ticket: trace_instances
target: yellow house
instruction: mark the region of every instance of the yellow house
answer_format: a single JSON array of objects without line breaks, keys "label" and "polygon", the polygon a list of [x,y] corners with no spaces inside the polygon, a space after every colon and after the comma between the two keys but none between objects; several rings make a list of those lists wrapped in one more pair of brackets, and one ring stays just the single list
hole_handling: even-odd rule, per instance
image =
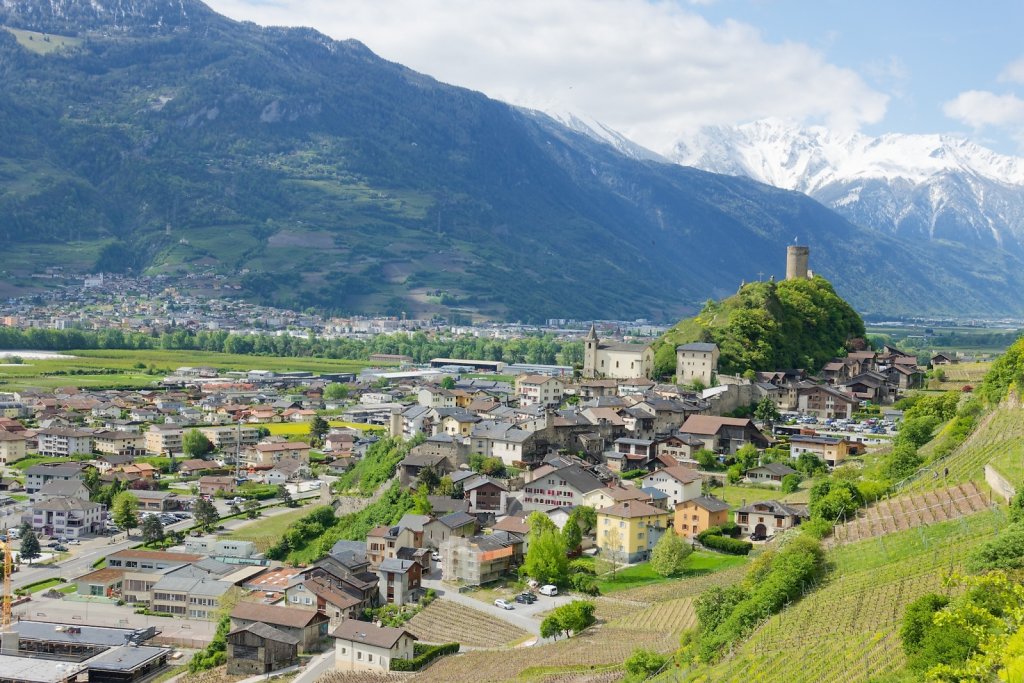
[{"label": "yellow house", "polygon": [[603,554],[614,555],[617,559],[629,562],[638,562],[648,559],[651,551],[663,533],[671,526],[673,513],[640,501],[624,501],[612,506],[597,510],[597,545]]},{"label": "yellow house", "polygon": [[8,432],[0,430],[0,465],[6,466],[26,456],[26,447],[27,439],[20,434]]}]

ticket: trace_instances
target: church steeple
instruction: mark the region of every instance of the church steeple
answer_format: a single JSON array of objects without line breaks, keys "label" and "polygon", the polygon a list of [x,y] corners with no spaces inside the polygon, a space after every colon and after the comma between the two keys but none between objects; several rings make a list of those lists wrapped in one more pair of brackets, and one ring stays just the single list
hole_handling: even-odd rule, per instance
[{"label": "church steeple", "polygon": [[595,326],[592,322],[589,331],[585,339],[590,340],[596,340],[598,339]]}]

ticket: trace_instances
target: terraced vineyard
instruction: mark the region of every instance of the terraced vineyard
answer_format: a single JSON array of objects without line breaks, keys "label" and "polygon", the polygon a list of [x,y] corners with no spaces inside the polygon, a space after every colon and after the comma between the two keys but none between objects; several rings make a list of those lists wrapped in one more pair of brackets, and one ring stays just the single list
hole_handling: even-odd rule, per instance
[{"label": "terraced vineyard", "polygon": [[703,682],[785,681],[789,683],[816,683],[823,681],[858,683],[901,668],[904,658],[898,635],[905,604],[926,592],[943,592],[943,577],[958,568],[968,552],[982,543],[1003,520],[1000,511],[987,511],[926,527],[910,529],[830,549],[829,558],[839,570],[827,582],[769,620],[738,648],[734,655],[713,668],[701,667],[657,679],[665,681],[680,680]]},{"label": "terraced vineyard", "polygon": [[991,505],[990,494],[974,482],[970,481],[955,486],[934,490],[924,490],[896,496],[879,502],[858,512],[857,517],[837,526],[832,536],[826,540],[826,546],[840,545],[932,524],[956,519],[982,511]]},{"label": "terraced vineyard", "polygon": [[1024,437],[1024,409],[1003,405],[984,417],[974,432],[963,444],[947,457],[922,470],[917,477],[902,488],[903,492],[941,488],[951,484],[973,480],[980,481],[984,476],[984,466],[993,460],[999,469],[1007,468],[1014,471],[1004,472],[1011,477],[1024,466],[1009,454],[1020,453],[1021,441]]},{"label": "terraced vineyard", "polygon": [[420,640],[429,643],[440,643],[457,642],[470,647],[497,647],[522,640],[531,634],[521,628],[482,612],[452,601],[437,599],[406,623],[406,628]]}]

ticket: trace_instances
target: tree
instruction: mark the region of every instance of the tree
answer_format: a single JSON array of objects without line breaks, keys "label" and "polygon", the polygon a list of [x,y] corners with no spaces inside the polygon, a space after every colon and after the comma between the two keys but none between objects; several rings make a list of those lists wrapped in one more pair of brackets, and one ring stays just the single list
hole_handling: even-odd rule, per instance
[{"label": "tree", "polygon": [[421,515],[428,515],[432,514],[432,505],[429,499],[429,490],[426,484],[421,483],[414,495],[414,502],[413,513]]},{"label": "tree", "polygon": [[142,521],[142,539],[144,544],[151,544],[164,541],[165,533],[163,524],[157,515],[149,515]]},{"label": "tree", "polygon": [[196,503],[194,507],[193,513],[196,524],[206,531],[212,530],[216,525],[220,518],[218,513],[213,503],[207,499],[200,498]]},{"label": "tree", "polygon": [[132,494],[128,492],[121,492],[116,495],[112,502],[112,517],[115,524],[122,529],[129,532],[139,524],[137,512],[138,506],[138,499]]},{"label": "tree", "polygon": [[241,514],[242,510],[237,503],[232,503],[229,507],[229,511],[231,515],[237,515]]},{"label": "tree", "polygon": [[556,608],[543,620],[541,627],[541,636],[546,637],[556,636],[559,631],[564,632],[567,638],[572,633],[578,634],[595,622],[594,612],[595,606],[593,602],[575,600],[569,603]]},{"label": "tree", "polygon": [[454,483],[449,475],[443,475],[440,480],[437,489],[437,494],[439,495],[453,497],[457,491]]},{"label": "tree", "polygon": [[38,539],[34,531],[30,529],[21,535],[21,541],[19,553],[22,560],[28,560],[31,565],[32,560],[39,557],[41,553],[41,547]]},{"label": "tree", "polygon": [[561,532],[563,542],[567,551],[571,553],[576,551],[582,543],[583,534],[579,524],[571,513]]},{"label": "tree", "polygon": [[347,385],[340,383],[331,383],[325,388],[323,396],[327,399],[334,400],[341,400],[348,397],[350,390]]},{"label": "tree", "polygon": [[603,538],[599,538],[599,544],[601,552],[598,558],[597,564],[599,573],[611,573],[613,580],[616,577],[621,558],[622,536],[618,528],[614,527],[607,530]]},{"label": "tree", "polygon": [[758,403],[754,411],[754,418],[764,423],[773,424],[781,418],[774,401],[769,397],[765,396]]},{"label": "tree", "polygon": [[322,416],[316,415],[310,424],[309,433],[311,445],[317,447],[322,445],[324,438],[330,430],[330,425]]},{"label": "tree", "polygon": [[449,375],[444,377],[441,382],[441,388],[446,390],[450,390],[455,388],[456,382],[454,378]]},{"label": "tree", "polygon": [[660,576],[667,577],[676,574],[683,569],[687,558],[692,552],[692,547],[684,542],[682,538],[674,533],[673,529],[667,529],[655,545],[651,555],[651,566]]},{"label": "tree", "polygon": [[588,534],[592,532],[597,524],[596,510],[593,506],[575,506],[570,514],[569,519],[574,521],[580,526],[583,533]]},{"label": "tree", "polygon": [[259,501],[255,499],[249,499],[244,504],[244,508],[248,519],[257,519],[261,514],[261,506]]},{"label": "tree", "polygon": [[781,491],[787,494],[796,492],[799,488],[801,478],[799,474],[791,474],[783,476],[781,483]]},{"label": "tree", "polygon": [[720,468],[720,463],[716,455],[713,451],[706,449],[700,449],[694,454],[694,458],[699,464],[702,470],[715,470]]},{"label": "tree", "polygon": [[421,486],[426,486],[428,491],[434,491],[439,485],[441,480],[437,470],[433,465],[427,465],[421,469],[418,477],[418,481]]},{"label": "tree", "polygon": [[214,450],[214,445],[204,434],[197,429],[191,429],[184,433],[182,440],[182,450],[189,458],[201,458]]},{"label": "tree", "polygon": [[744,472],[758,465],[759,459],[759,453],[757,449],[754,445],[748,443],[738,449],[734,456],[735,461]]},{"label": "tree", "polygon": [[557,527],[551,519],[541,511],[535,511],[530,513],[526,520],[531,534],[538,536],[543,532],[549,530],[557,530]]},{"label": "tree", "polygon": [[531,540],[524,564],[524,570],[528,576],[544,584],[564,585],[568,578],[568,560],[564,540],[556,528],[542,530],[538,535],[531,530]]},{"label": "tree", "polygon": [[817,473],[826,471],[826,464],[813,453],[805,452],[799,455],[793,467],[808,477],[812,477]]},{"label": "tree", "polygon": [[284,506],[292,508],[298,506],[298,502],[293,499],[289,490],[285,484],[279,484],[277,490],[277,497],[286,505]]}]

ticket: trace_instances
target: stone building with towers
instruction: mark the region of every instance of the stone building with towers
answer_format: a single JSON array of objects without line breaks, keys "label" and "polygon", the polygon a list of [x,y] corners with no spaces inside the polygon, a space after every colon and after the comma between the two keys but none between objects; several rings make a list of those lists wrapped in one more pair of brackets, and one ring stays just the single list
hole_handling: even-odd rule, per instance
[{"label": "stone building with towers", "polygon": [[801,279],[806,279],[812,276],[809,266],[809,247],[803,246],[792,245],[787,248],[787,259],[786,280]]},{"label": "stone building with towers", "polygon": [[652,376],[654,368],[654,352],[651,345],[602,342],[598,337],[593,324],[584,340],[584,362],[583,377],[589,379],[631,379]]}]

